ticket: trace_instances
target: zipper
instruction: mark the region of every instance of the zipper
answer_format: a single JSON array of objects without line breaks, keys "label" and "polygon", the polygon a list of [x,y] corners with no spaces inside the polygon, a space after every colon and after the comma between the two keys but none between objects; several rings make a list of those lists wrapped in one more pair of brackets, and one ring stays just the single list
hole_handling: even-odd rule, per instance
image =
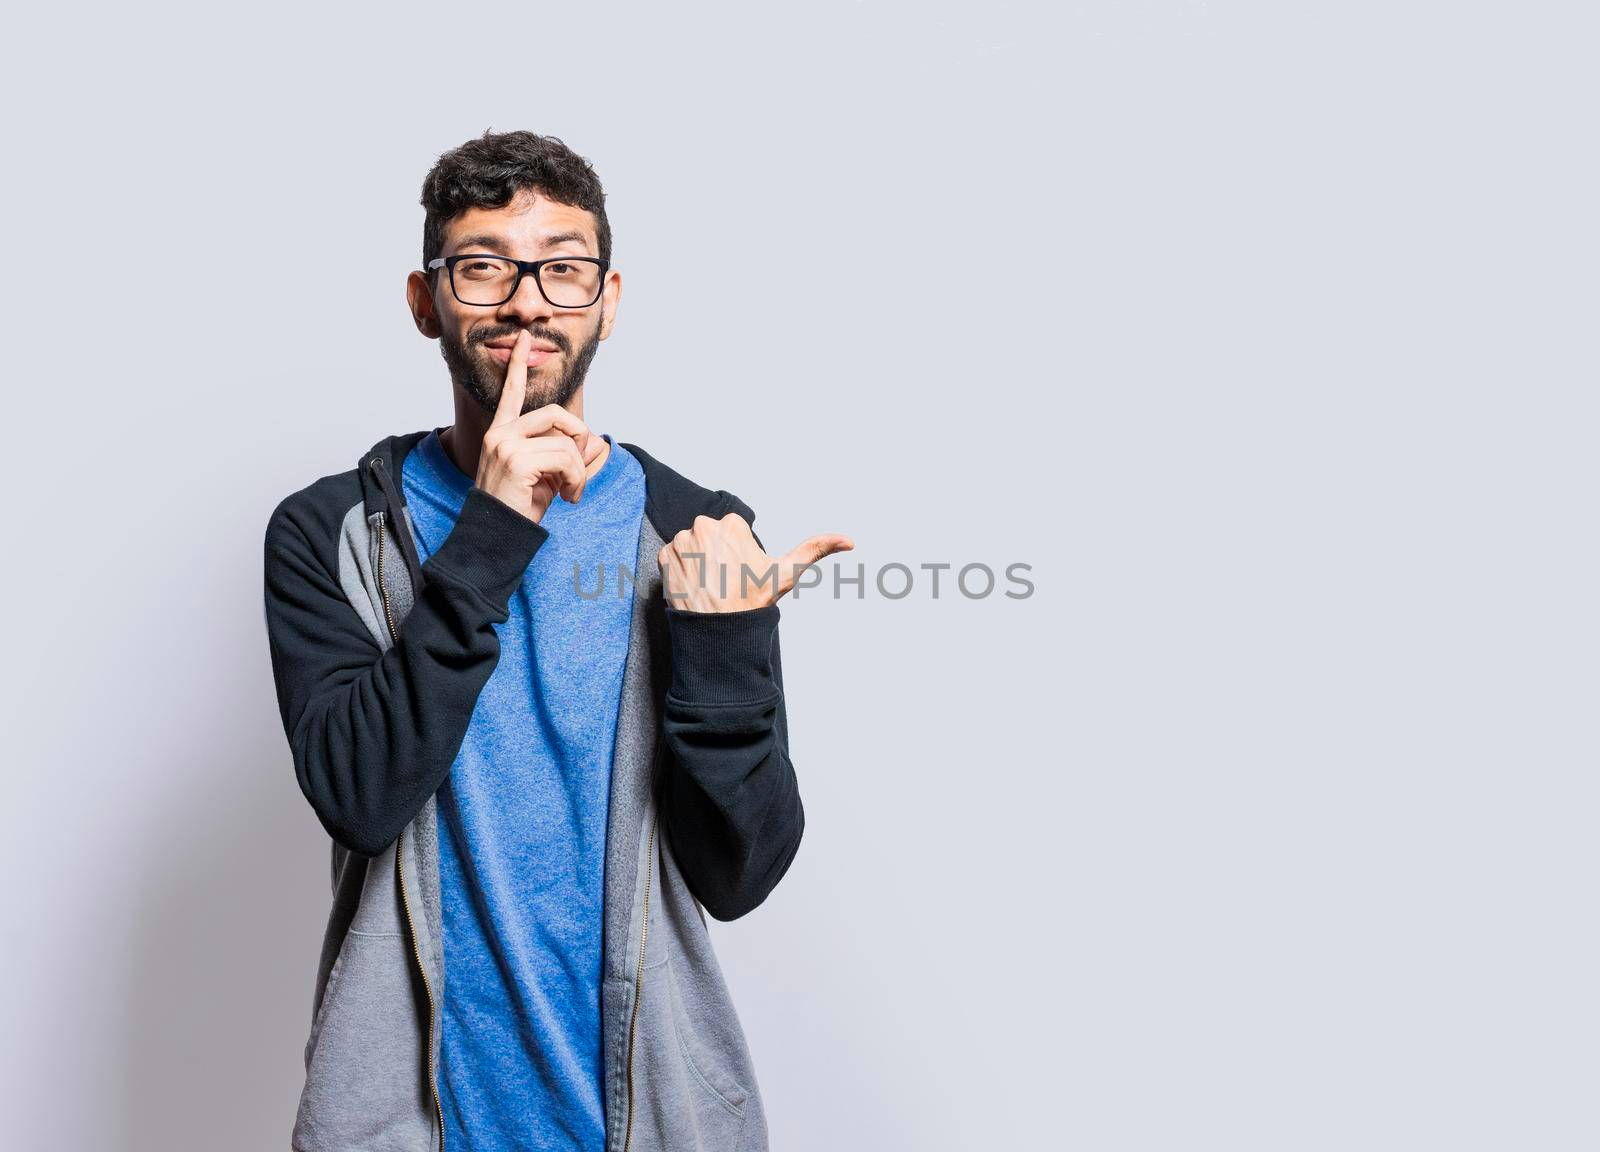
[{"label": "zipper", "polygon": [[421,973],[429,1011],[429,1021],[426,1036],[427,1059],[429,1083],[439,1130],[439,1151],[444,1152],[445,1135],[441,1103],[438,1095],[433,1052],[433,1035],[434,1001],[430,983],[416,939],[415,931],[405,887],[402,863],[404,831],[396,843],[396,870],[400,891],[401,903],[404,910],[413,953]]},{"label": "zipper", "polygon": [[[397,631],[383,574],[383,564],[385,529],[388,512],[380,512],[378,540],[377,579],[383,607],[392,642],[398,643]],[[375,457],[371,462],[371,466],[376,473],[382,466]]]},{"label": "zipper", "polygon": [[633,1064],[634,1045],[642,988],[646,944],[648,928],[650,891],[654,857],[654,844],[657,822],[654,817],[647,844],[646,875],[643,915],[641,925],[641,938],[636,975],[636,991],[630,1022],[626,1072],[628,1103],[627,1122],[623,1152],[629,1152],[634,1111]]},{"label": "zipper", "polygon": [[[431,985],[416,938],[415,928],[407,895],[402,863],[404,830],[396,841],[396,875],[413,955],[420,971],[428,1006],[428,1025],[425,1037],[429,1084],[439,1133],[438,1152],[445,1152],[445,1131],[440,1100],[438,1093],[434,1056],[433,1033],[435,1006]],[[388,513],[382,512],[379,521],[377,579],[386,619],[392,641],[398,643],[397,632],[384,579],[383,560],[384,528]],[[380,467],[375,458],[371,463],[375,471]]]},{"label": "zipper", "polygon": [[398,643],[397,630],[393,616],[389,598],[383,576],[383,548],[385,532],[384,527],[387,517],[387,513],[380,513],[378,545],[378,563],[377,576],[382,603],[392,642]]}]

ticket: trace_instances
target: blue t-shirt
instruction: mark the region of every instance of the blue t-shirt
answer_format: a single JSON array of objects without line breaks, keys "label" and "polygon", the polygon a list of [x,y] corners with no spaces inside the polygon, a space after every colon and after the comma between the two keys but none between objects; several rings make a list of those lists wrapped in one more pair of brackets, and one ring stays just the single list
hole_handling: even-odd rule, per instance
[{"label": "blue t-shirt", "polygon": [[[641,463],[607,436],[611,453],[576,505],[556,497],[540,522],[549,532],[509,602],[509,620],[496,627],[501,657],[481,693],[448,780],[437,795],[445,969],[439,1092],[451,1152],[545,1149],[602,1152],[605,1134],[599,1005],[604,859],[613,743],[629,640],[633,585],[645,492]],[[443,544],[473,483],[448,457],[433,430],[404,459],[403,485],[424,562]]]}]

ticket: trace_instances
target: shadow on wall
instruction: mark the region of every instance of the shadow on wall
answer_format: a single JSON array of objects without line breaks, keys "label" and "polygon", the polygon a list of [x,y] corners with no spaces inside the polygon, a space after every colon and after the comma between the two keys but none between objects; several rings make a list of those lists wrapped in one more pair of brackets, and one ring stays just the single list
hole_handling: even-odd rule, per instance
[{"label": "shadow on wall", "polygon": [[269,684],[265,708],[256,678],[224,687],[216,699],[195,701],[191,713],[200,722],[172,735],[164,756],[174,778],[190,783],[164,826],[151,832],[147,857],[124,862],[137,873],[138,914],[124,952],[130,964],[124,1033],[118,1038],[123,1095],[121,1147],[132,1152],[215,1152],[219,1149],[287,1148],[303,1079],[303,1048],[309,1028],[318,951],[329,902],[330,842],[300,792]]}]

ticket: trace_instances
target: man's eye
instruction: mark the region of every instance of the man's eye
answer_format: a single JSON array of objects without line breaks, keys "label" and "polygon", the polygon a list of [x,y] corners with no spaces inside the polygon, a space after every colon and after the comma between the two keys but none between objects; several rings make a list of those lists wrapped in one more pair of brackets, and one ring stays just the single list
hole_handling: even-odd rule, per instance
[{"label": "man's eye", "polygon": [[575,271],[573,265],[564,262],[546,265],[546,271],[558,275],[568,275]]},{"label": "man's eye", "polygon": [[457,265],[457,274],[471,280],[488,280],[507,275],[509,271],[508,267],[503,262],[491,260],[475,260],[473,261],[464,261]]}]

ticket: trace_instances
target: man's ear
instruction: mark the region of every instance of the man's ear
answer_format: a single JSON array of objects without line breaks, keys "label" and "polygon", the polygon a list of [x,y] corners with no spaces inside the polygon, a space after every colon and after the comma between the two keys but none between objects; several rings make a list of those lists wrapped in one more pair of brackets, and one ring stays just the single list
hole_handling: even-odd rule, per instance
[{"label": "man's ear", "polygon": [[419,333],[431,339],[438,339],[441,333],[441,327],[435,310],[433,296],[428,276],[420,271],[413,271],[407,276],[406,291],[407,302]]},{"label": "man's ear", "polygon": [[600,305],[602,312],[599,339],[604,340],[608,338],[615,321],[615,316],[621,293],[621,273],[613,269],[608,275],[607,282],[603,287]]}]

